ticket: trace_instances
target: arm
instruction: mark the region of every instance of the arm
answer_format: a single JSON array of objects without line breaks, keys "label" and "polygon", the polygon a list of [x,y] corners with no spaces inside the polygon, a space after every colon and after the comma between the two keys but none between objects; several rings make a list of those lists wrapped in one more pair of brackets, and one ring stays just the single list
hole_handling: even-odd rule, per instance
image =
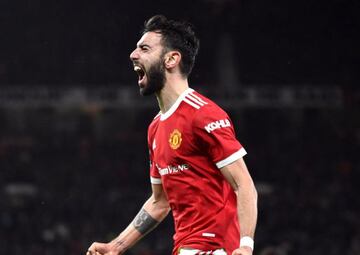
[{"label": "arm", "polygon": [[[230,184],[234,190],[237,196],[237,210],[240,228],[240,236],[243,237],[247,236],[248,237],[254,238],[255,231],[257,219],[257,192],[254,185],[253,181],[249,173],[244,160],[241,158],[234,162],[220,169],[225,178]],[[252,250],[249,246],[241,245],[241,247],[237,249],[232,253],[238,255],[252,254]]]},{"label": "arm", "polygon": [[146,201],[141,209],[132,222],[128,226],[125,230],[120,233],[115,239],[108,243],[93,243],[88,250],[87,255],[119,255],[124,253],[128,249],[136,243],[143,237],[152,230],[166,217],[170,210],[169,205],[161,184],[152,184],[152,194],[150,198]]}]

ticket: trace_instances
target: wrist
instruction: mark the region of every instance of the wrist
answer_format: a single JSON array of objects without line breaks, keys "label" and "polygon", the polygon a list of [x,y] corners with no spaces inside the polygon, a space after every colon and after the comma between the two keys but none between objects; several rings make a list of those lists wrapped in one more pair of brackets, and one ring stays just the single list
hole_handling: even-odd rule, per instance
[{"label": "wrist", "polygon": [[128,248],[124,240],[120,239],[116,239],[112,241],[108,244],[111,246],[111,251],[116,252],[113,254],[120,254],[124,253],[127,249]]},{"label": "wrist", "polygon": [[247,247],[251,249],[252,252],[254,249],[254,241],[252,237],[248,236],[245,236],[240,239],[240,243],[239,247]]}]

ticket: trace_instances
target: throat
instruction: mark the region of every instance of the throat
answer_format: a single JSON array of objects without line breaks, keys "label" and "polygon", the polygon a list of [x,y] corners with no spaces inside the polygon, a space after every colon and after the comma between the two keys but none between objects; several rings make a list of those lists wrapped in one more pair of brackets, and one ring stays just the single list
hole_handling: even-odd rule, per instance
[{"label": "throat", "polygon": [[179,99],[184,92],[189,88],[187,87],[180,91],[172,91],[166,90],[166,88],[163,89],[159,92],[156,95],[159,107],[162,114],[164,114],[168,112],[174,105]]},{"label": "throat", "polygon": [[166,82],[164,86],[160,91],[156,92],[156,95],[159,107],[162,114],[165,114],[176,102],[179,98],[189,87],[187,81],[188,80],[178,80],[170,82]]},{"label": "throat", "polygon": [[174,98],[170,97],[166,97],[160,96],[157,95],[157,99],[160,110],[162,114],[164,114],[169,111],[176,101],[178,97]]},{"label": "throat", "polygon": [[156,97],[158,102],[159,108],[161,112],[161,114],[164,114],[166,111],[166,109],[163,101],[159,95],[157,93]]}]

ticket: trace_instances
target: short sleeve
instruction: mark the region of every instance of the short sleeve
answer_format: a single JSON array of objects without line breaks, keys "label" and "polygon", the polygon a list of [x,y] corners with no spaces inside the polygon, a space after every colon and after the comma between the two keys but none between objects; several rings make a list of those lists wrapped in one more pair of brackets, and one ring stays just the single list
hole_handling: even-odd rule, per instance
[{"label": "short sleeve", "polygon": [[206,153],[210,159],[219,169],[229,164],[246,155],[246,151],[237,139],[234,130],[233,124],[227,113],[217,106],[210,106],[198,112],[194,118],[194,129],[196,140],[202,150]]},{"label": "short sleeve", "polygon": [[152,137],[148,134],[148,142],[149,158],[150,176],[150,180],[152,184],[161,184],[161,177],[157,168],[153,161],[153,150],[156,146],[155,140],[150,138]]}]

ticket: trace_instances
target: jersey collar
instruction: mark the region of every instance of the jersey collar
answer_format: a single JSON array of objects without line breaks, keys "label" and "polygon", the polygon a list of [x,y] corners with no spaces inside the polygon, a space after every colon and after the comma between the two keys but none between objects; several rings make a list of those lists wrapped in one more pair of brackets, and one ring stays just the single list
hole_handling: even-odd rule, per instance
[{"label": "jersey collar", "polygon": [[180,95],[175,102],[170,108],[169,110],[164,113],[161,113],[160,116],[160,120],[163,121],[170,117],[176,110],[180,104],[183,100],[185,96],[194,91],[192,88],[188,88],[181,94]]}]

